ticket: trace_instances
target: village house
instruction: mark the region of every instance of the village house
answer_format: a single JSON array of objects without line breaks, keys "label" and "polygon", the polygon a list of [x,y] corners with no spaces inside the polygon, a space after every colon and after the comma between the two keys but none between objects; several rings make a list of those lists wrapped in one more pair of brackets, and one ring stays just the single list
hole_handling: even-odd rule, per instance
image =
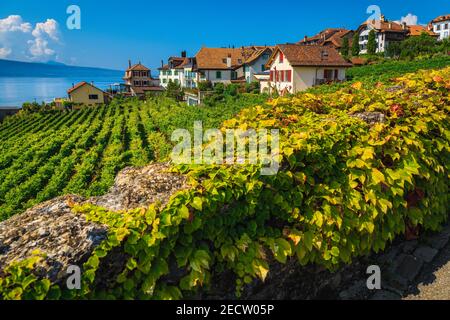
[{"label": "village house", "polygon": [[266,73],[266,65],[273,51],[274,47],[262,46],[253,46],[249,47],[242,47],[244,57],[243,70],[245,81],[248,83],[259,80],[254,75],[261,75]]},{"label": "village house", "polygon": [[407,37],[409,30],[406,23],[400,23],[392,21],[388,21],[383,14],[379,20],[370,20],[363,23],[356,31],[359,35],[360,54],[367,54],[367,47],[369,36],[370,31],[373,30],[375,31],[376,44],[376,52],[379,53],[384,52],[389,45],[389,43],[403,41]]},{"label": "village house", "polygon": [[348,62],[341,56],[337,50],[331,47],[326,47],[318,45],[285,44],[276,46],[266,66],[270,71],[269,81],[267,85],[261,88],[263,92],[272,93],[275,91],[281,94],[294,93],[305,90],[316,85],[331,82],[338,82],[346,80],[346,69],[353,65]]},{"label": "village house", "polygon": [[443,15],[436,18],[432,20],[429,24],[429,29],[438,35],[438,40],[448,39],[450,35],[450,14],[446,14],[448,15]]},{"label": "village house", "polygon": [[220,83],[229,84],[233,82],[240,82],[245,81],[242,67],[245,61],[245,54],[243,48],[210,48],[202,47],[195,57],[196,63],[194,71],[196,72],[196,82],[209,81],[213,84]]},{"label": "village house", "polygon": [[193,70],[195,63],[195,58],[191,57],[187,57],[186,51],[181,52],[181,57],[170,57],[168,60],[168,64],[164,65],[159,69],[160,75],[159,74],[161,87],[167,88],[168,83],[171,81],[185,88],[196,88],[196,74]]},{"label": "village house", "polygon": [[125,75],[123,79],[125,82],[126,91],[132,96],[145,96],[146,93],[151,93],[158,94],[165,90],[160,85],[159,79],[152,78],[150,69],[149,69],[140,63],[132,65],[130,60],[129,62],[129,66],[125,73]]},{"label": "village house", "polygon": [[349,42],[349,46],[351,46],[352,40],[354,33],[354,31],[341,28],[329,28],[322,31],[313,37],[309,37],[305,36],[303,40],[299,41],[298,44],[311,45],[316,45],[329,46],[339,50],[342,48],[343,41],[346,37]]},{"label": "village house", "polygon": [[75,104],[91,106],[108,103],[109,98],[108,94],[102,90],[98,88],[92,83],[84,82],[80,82],[72,87],[67,91],[69,99],[69,101]]}]

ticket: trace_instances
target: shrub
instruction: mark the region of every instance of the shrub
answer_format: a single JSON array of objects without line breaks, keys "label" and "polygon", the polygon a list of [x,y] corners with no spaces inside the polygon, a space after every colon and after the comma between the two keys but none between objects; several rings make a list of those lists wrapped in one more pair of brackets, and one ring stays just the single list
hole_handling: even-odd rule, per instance
[{"label": "shrub", "polygon": [[[318,95],[304,93],[292,98],[278,98],[268,104],[243,110],[238,116],[224,123],[222,128],[277,128],[281,130],[280,154],[281,168],[275,176],[261,176],[259,165],[207,165],[179,166],[175,170],[187,174],[192,184],[191,189],[177,193],[163,209],[153,204],[149,209],[115,213],[91,206],[76,207],[76,211],[85,213],[89,220],[109,225],[109,237],[94,253],[84,267],[83,291],[70,293],[72,298],[99,297],[154,299],[175,299],[194,296],[200,290],[207,290],[215,276],[226,270],[232,270],[236,276],[236,295],[240,294],[245,285],[265,280],[273,262],[283,263],[296,258],[301,265],[312,263],[333,270],[343,263],[350,263],[352,258],[381,250],[408,227],[420,225],[424,230],[436,230],[448,217],[449,198],[448,179],[450,164],[450,123],[448,114],[450,79],[450,68],[439,71],[425,71],[401,77],[390,83],[375,85],[358,82],[332,93]],[[95,273],[102,258],[114,248],[122,248],[128,259],[126,266],[111,288],[95,289]],[[371,126],[353,115],[364,111],[380,112],[386,116],[386,122]],[[177,277],[172,277],[168,261],[175,261],[179,271]]]}]

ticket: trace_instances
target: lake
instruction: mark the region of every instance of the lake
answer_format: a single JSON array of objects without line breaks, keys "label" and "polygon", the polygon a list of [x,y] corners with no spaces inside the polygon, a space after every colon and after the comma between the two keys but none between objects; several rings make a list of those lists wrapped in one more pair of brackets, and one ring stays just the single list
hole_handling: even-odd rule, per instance
[{"label": "lake", "polygon": [[40,103],[43,101],[50,102],[57,97],[67,97],[67,91],[74,84],[84,81],[90,82],[93,81],[94,85],[104,90],[108,88],[111,84],[124,82],[119,75],[116,77],[90,77],[89,79],[71,78],[62,78],[16,77],[0,77],[0,106],[21,106],[25,102],[31,102],[35,101]]}]

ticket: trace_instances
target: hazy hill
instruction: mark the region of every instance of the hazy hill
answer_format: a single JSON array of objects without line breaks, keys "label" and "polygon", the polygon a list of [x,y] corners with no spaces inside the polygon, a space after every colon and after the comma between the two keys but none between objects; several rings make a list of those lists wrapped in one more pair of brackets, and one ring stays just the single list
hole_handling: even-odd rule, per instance
[{"label": "hazy hill", "polygon": [[5,60],[0,59],[0,77],[74,77],[78,77],[82,78],[94,75],[100,77],[115,77],[122,76],[123,72],[118,70],[114,70],[98,68],[82,67],[70,66],[55,62],[43,63],[34,63]]}]

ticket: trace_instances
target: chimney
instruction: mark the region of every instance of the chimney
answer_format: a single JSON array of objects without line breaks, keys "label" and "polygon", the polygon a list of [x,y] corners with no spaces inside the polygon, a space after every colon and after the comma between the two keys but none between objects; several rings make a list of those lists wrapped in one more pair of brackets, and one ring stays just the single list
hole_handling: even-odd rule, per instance
[{"label": "chimney", "polygon": [[181,56],[182,58],[186,58],[187,54],[187,53],[185,50],[181,52]]},{"label": "chimney", "polygon": [[390,21],[388,27],[389,25],[389,29],[392,29],[392,23]]},{"label": "chimney", "polygon": [[129,68],[131,68],[132,64],[131,65],[131,60],[129,60]]},{"label": "chimney", "polygon": [[228,54],[226,61],[227,59],[227,66],[229,69],[232,65],[232,63],[231,54]]},{"label": "chimney", "polygon": [[164,67],[164,62],[165,61],[161,60],[161,67]]},{"label": "chimney", "polygon": [[407,23],[406,22],[402,22],[402,29],[405,30],[407,29]]},{"label": "chimney", "polygon": [[91,85],[94,86],[94,81],[91,81]]},{"label": "chimney", "polygon": [[306,42],[308,38],[306,34],[304,37],[304,42]]}]

